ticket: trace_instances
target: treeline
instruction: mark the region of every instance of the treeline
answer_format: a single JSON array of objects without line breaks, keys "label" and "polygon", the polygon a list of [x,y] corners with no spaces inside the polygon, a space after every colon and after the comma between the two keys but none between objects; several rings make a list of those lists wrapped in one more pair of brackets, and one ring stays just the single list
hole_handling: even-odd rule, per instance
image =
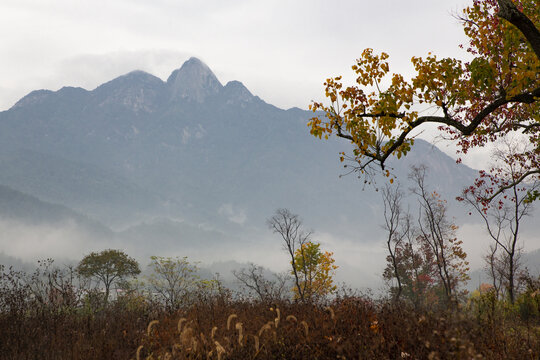
[{"label": "treeline", "polygon": [[[376,299],[345,288],[340,288],[327,295],[307,296],[312,290],[300,281],[305,297],[300,299],[296,281],[265,277],[260,267],[253,265],[236,273],[240,282],[244,281],[243,291],[227,289],[218,278],[202,279],[197,276],[196,267],[185,258],[151,257],[150,274],[139,279],[133,276],[139,273],[138,263],[117,249],[88,254],[77,266],[56,267],[52,260],[41,262],[33,274],[2,268],[0,276],[0,352],[3,359],[308,359],[386,359],[390,358],[431,359],[478,358],[497,359],[537,359],[540,355],[540,278],[523,277],[524,284],[513,303],[506,297],[499,296],[491,286],[485,285],[470,295],[463,295],[450,304],[444,302],[445,292],[421,293],[429,297],[419,302],[405,294],[398,299],[393,286],[386,296]],[[113,280],[111,289],[119,289],[108,294],[104,282]],[[437,302],[433,296],[441,296]]]}]

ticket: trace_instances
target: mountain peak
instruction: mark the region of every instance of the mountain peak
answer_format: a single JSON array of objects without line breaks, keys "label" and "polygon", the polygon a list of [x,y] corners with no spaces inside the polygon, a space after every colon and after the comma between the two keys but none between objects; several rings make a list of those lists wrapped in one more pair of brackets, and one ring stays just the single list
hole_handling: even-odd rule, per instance
[{"label": "mountain peak", "polygon": [[225,85],[224,90],[225,95],[227,99],[228,104],[236,103],[240,103],[251,102],[254,97],[251,93],[241,82],[237,81],[230,81]]},{"label": "mountain peak", "polygon": [[192,57],[183,64],[181,68],[172,72],[167,81],[170,91],[171,100],[187,99],[201,103],[208,97],[219,93],[223,86],[207,65],[197,58]]},{"label": "mountain peak", "polygon": [[146,86],[162,86],[163,81],[157,77],[146,72],[141,70],[135,70],[128,73],[115,78],[97,87],[95,90],[100,91],[101,89],[118,88],[128,88]]},{"label": "mountain peak", "polygon": [[42,90],[35,90],[31,92],[19,100],[13,105],[12,109],[28,106],[34,105],[38,105],[42,103],[52,95],[55,93],[50,90],[40,89]]},{"label": "mountain peak", "polygon": [[186,60],[182,66],[182,67],[187,66],[194,66],[203,67],[209,70],[210,71],[209,67],[202,61],[199,58],[195,57],[190,57],[187,61]]},{"label": "mountain peak", "polygon": [[100,106],[120,106],[124,108],[129,109],[136,113],[142,112],[147,113],[155,111],[158,107],[164,85],[163,81],[157,77],[141,70],[136,70],[128,73],[99,86],[92,92],[95,100]]}]

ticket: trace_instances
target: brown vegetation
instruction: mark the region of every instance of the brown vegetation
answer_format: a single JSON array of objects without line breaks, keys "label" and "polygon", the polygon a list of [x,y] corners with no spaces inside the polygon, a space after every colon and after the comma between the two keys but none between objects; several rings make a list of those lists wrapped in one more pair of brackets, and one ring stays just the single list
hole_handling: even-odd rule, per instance
[{"label": "brown vegetation", "polygon": [[283,301],[275,304],[235,299],[227,292],[209,294],[201,292],[193,296],[198,300],[175,311],[166,311],[165,305],[134,294],[122,296],[105,305],[93,303],[91,293],[81,297],[81,301],[64,305],[63,301],[36,300],[19,274],[12,271],[4,271],[0,280],[0,352],[2,359],[458,359],[536,359],[540,357],[540,298],[537,283],[531,280],[530,290],[514,305],[497,300],[487,288],[453,310],[427,308],[415,309],[406,303],[372,299],[358,296],[346,296],[322,303],[296,303]]}]

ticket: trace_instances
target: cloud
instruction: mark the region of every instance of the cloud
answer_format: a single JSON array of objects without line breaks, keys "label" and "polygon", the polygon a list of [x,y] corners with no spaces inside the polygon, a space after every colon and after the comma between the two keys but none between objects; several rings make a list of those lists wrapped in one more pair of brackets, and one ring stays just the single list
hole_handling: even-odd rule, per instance
[{"label": "cloud", "polygon": [[[307,107],[311,99],[320,101],[324,95],[323,82],[328,76],[341,75],[354,79],[350,66],[365,47],[390,52],[393,72],[411,71],[410,57],[414,55],[424,55],[430,50],[443,56],[460,55],[458,44],[463,42],[463,33],[457,21],[451,17],[451,10],[463,6],[461,1],[415,1],[413,6],[408,2],[363,2],[348,0],[338,3],[319,1],[249,1],[245,0],[192,2],[167,0],[148,1],[132,0],[80,2],[65,0],[5,0],[0,15],[0,31],[11,35],[0,38],[0,69],[5,71],[2,77],[3,86],[13,89],[14,95],[0,104],[0,108],[6,108],[26,93],[37,88],[56,88],[66,85],[92,87],[135,68],[149,71],[161,77],[180,65],[171,63],[162,71],[151,66],[146,68],[139,62],[150,60],[143,53],[154,53],[154,61],[164,62],[168,57],[164,52],[188,53],[201,58],[214,70],[222,82],[240,79],[254,94],[279,107]],[[131,59],[109,56],[109,61],[96,61],[114,53],[132,55]],[[328,21],[330,13],[337,13],[340,21]],[[372,31],[380,27],[386,31]],[[436,32],[424,29],[437,28]],[[54,71],[59,66],[62,71]]]},{"label": "cloud", "polygon": [[223,216],[224,216],[230,221],[234,223],[242,225],[246,222],[247,218],[247,216],[245,212],[245,210],[236,208],[235,208],[231,203],[223,204],[218,210],[218,213]]},{"label": "cloud", "polygon": [[483,225],[478,223],[467,223],[459,226],[456,235],[458,240],[463,240],[462,248],[467,254],[467,260],[470,264],[470,268],[473,270],[484,266],[483,257],[487,252],[491,243],[490,239]]},{"label": "cloud", "polygon": [[[19,78],[6,77],[0,89],[0,110],[7,109],[24,96],[35,89],[47,89],[55,91],[65,86],[81,87],[88,90],[93,90],[98,86],[115,78],[134,70],[142,70],[160,78],[165,81],[172,71],[180,67],[192,54],[179,51],[152,49],[150,50],[126,51],[117,51],[98,54],[84,54],[52,59],[45,58],[37,67],[24,66],[25,60],[21,61],[26,70]],[[24,58],[34,58],[36,54],[28,53]]]},{"label": "cloud", "polygon": [[188,53],[168,50],[142,50],[140,51],[122,51],[100,54],[84,54],[63,59],[56,64],[54,73],[51,77],[55,78],[60,83],[65,85],[80,86],[90,90],[114,78],[125,74],[134,70],[140,70],[145,71],[160,78],[165,81],[173,70],[178,68],[191,56]]},{"label": "cloud", "polygon": [[75,260],[80,259],[86,254],[92,251],[96,251],[112,247],[112,243],[106,239],[97,239],[82,231],[78,228],[74,222],[68,220],[61,224],[47,225],[31,225],[12,220],[1,219],[0,222],[0,246],[5,254],[14,257],[30,262],[46,258],[65,259]]},{"label": "cloud", "polygon": [[364,242],[356,241],[350,238],[338,237],[330,233],[315,233],[312,240],[320,243],[322,251],[328,251],[332,252],[335,260],[335,264],[339,266],[336,273],[336,280],[340,282],[344,282],[356,288],[367,287],[375,289],[382,285],[382,275],[386,262],[386,252],[383,241]]}]

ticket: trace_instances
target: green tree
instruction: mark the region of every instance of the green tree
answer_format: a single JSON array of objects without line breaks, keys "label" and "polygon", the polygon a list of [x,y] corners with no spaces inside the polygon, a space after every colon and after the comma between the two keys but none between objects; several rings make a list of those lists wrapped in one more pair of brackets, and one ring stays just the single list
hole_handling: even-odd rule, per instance
[{"label": "green tree", "polygon": [[[312,118],[309,124],[312,134],[320,138],[335,134],[353,144],[353,155],[342,153],[341,160],[350,160],[356,171],[369,175],[381,169],[387,177],[391,172],[384,167],[389,157],[394,156],[398,159],[407,154],[414,142],[414,134],[430,123],[437,125],[446,137],[459,143],[461,155],[476,147],[480,147],[512,134],[519,134],[522,140],[530,143],[533,147],[507,160],[525,165],[510,181],[516,184],[540,175],[540,15],[538,0],[475,0],[471,6],[464,9],[461,19],[469,43],[462,46],[475,58],[469,63],[453,58],[439,58],[431,54],[424,58],[414,56],[411,60],[416,72],[410,80],[399,74],[391,74],[387,53],[375,54],[372,49],[366,49],[352,67],[356,75],[356,85],[344,87],[340,76],[326,79],[325,92],[331,104],[316,103],[311,104],[312,111],[322,111],[325,115]],[[511,189],[511,183],[494,190]],[[486,198],[495,191],[489,189]]]},{"label": "green tree", "polygon": [[[300,275],[300,288],[305,299],[313,300],[324,297],[334,292],[337,288],[333,282],[333,277],[337,268],[331,252],[322,252],[320,249],[320,244],[309,241],[300,246],[294,254],[296,273]],[[295,298],[300,299],[300,294],[298,291],[298,287],[293,288]]]},{"label": "green tree", "polygon": [[93,252],[82,259],[77,267],[77,272],[82,276],[86,278],[92,278],[103,284],[105,288],[104,302],[107,303],[109,298],[110,289],[113,284],[130,277],[135,277],[141,272],[137,261],[120,250],[109,249],[98,252]]},{"label": "green tree", "polygon": [[153,272],[146,278],[151,288],[153,293],[157,295],[166,305],[170,309],[176,310],[181,303],[191,291],[196,289],[201,280],[196,274],[198,270],[197,266],[189,262],[187,257],[168,257],[152,256],[149,266]]}]

